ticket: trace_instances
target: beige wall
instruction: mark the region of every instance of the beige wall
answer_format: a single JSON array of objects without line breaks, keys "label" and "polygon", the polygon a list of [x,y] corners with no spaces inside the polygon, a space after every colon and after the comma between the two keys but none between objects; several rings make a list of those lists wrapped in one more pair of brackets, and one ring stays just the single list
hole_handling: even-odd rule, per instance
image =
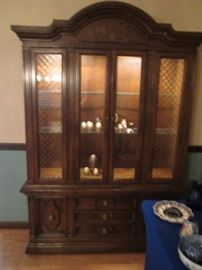
[{"label": "beige wall", "polygon": [[[38,25],[45,26],[50,25],[53,19],[68,19],[82,8],[88,5],[100,1],[86,0],[0,0],[0,143],[8,142],[12,143],[21,143],[25,142],[23,87],[23,68],[22,60],[21,43],[15,34],[10,29],[10,24],[23,25]],[[193,31],[202,31],[202,0],[174,0],[170,1],[166,0],[128,0],[127,2],[137,6],[145,11],[153,17],[157,22],[166,23],[171,23],[176,30]],[[197,75],[196,80],[196,91],[194,100],[190,144],[202,145],[202,45],[199,51]]]}]

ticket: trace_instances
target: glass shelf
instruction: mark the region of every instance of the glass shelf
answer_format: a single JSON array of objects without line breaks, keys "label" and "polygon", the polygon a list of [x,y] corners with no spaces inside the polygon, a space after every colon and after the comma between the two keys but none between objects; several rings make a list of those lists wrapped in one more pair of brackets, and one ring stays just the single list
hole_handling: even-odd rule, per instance
[{"label": "glass shelf", "polygon": [[171,128],[156,128],[156,134],[161,135],[159,134],[166,135],[176,135],[176,130],[175,130]]},{"label": "glass shelf", "polygon": [[129,135],[133,135],[138,133],[138,129],[136,128],[128,128],[128,132],[127,129],[120,129],[116,127],[115,128],[115,134]]},{"label": "glass shelf", "polygon": [[168,168],[153,168],[152,171],[152,178],[158,178],[167,179],[172,178],[172,174],[173,170]]},{"label": "glass shelf", "polygon": [[53,178],[62,178],[62,168],[57,168],[53,167],[55,168],[41,168],[40,171],[40,177],[43,178],[48,178],[46,179]]},{"label": "glass shelf", "polygon": [[49,90],[43,89],[39,89],[38,92],[38,94],[43,94],[41,95],[46,94],[53,94],[51,93],[56,94],[61,94],[62,93],[62,89],[54,90],[56,89],[52,90],[48,89]]},{"label": "glass shelf", "polygon": [[168,92],[163,92],[165,93],[161,92],[158,94],[159,96],[172,97],[177,97],[178,99],[179,95],[180,94],[171,93],[174,91],[166,91]]},{"label": "glass shelf", "polygon": [[90,173],[91,174],[88,174],[84,173],[84,168],[80,168],[80,176],[81,180],[92,180],[90,179],[97,180],[101,180],[102,178],[102,171],[99,169],[100,170],[99,175],[94,175]]},{"label": "glass shelf", "polygon": [[134,179],[135,175],[135,169],[133,168],[114,168],[113,177],[114,181],[122,179],[126,180],[129,179]]},{"label": "glass shelf", "polygon": [[130,96],[138,96],[141,94],[139,92],[135,92],[125,91],[117,91],[117,93],[116,91],[117,95]]},{"label": "glass shelf", "polygon": [[104,95],[104,91],[103,90],[101,91],[83,91],[82,90],[81,95]]},{"label": "glass shelf", "polygon": [[[137,92],[133,93],[135,92],[120,91],[117,91],[117,95],[132,96],[139,96],[139,93]],[[103,95],[103,91],[90,91],[92,92],[88,91],[82,91],[81,94],[84,95]]]},{"label": "glass shelf", "polygon": [[58,134],[56,133],[61,134],[62,132],[62,127],[58,127],[52,126],[54,127],[40,127],[39,129],[40,133],[48,134],[46,133],[50,134],[48,133],[54,134]]},{"label": "glass shelf", "polygon": [[81,134],[103,134],[104,133],[104,129],[103,128],[97,129],[99,128],[88,128],[90,129],[86,128],[81,128],[80,131]]}]

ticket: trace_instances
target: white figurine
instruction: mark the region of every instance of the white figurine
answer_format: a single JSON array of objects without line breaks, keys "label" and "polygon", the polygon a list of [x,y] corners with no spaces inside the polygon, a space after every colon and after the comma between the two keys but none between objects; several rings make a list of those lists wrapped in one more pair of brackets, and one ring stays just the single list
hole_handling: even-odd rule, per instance
[{"label": "white figurine", "polygon": [[84,167],[84,172],[87,176],[89,174],[90,170],[88,167]]},{"label": "white figurine", "polygon": [[98,176],[99,175],[99,171],[98,168],[94,168],[93,170],[93,174],[94,176]]},{"label": "white figurine", "polygon": [[82,121],[81,124],[81,128],[84,129],[87,127],[87,123],[84,121]]}]

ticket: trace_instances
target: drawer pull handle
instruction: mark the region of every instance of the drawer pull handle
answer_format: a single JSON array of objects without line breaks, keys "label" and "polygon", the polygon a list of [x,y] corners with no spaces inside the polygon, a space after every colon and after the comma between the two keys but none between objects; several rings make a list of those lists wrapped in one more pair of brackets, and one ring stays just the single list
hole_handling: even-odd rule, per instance
[{"label": "drawer pull handle", "polygon": [[108,218],[107,214],[102,214],[102,220],[104,221],[108,220]]},{"label": "drawer pull handle", "polygon": [[49,221],[53,221],[54,220],[54,216],[50,214],[48,217]]},{"label": "drawer pull handle", "polygon": [[102,235],[107,235],[108,233],[107,228],[103,227],[102,230]]},{"label": "drawer pull handle", "polygon": [[103,200],[102,203],[103,206],[106,207],[108,206],[108,201],[107,200]]}]

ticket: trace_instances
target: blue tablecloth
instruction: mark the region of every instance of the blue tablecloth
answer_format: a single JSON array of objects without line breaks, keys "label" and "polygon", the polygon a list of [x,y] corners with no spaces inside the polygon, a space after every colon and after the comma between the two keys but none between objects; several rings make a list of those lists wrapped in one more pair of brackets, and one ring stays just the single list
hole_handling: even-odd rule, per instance
[{"label": "blue tablecloth", "polygon": [[[154,214],[152,206],[157,202],[153,200],[147,200],[142,202],[142,211],[144,218],[146,230],[147,242],[146,260],[145,265],[145,270],[188,270],[183,264],[179,258],[177,248],[179,240],[179,233],[182,225],[180,224],[167,222],[162,220]],[[199,233],[202,234],[202,211],[194,211],[195,216],[199,224]]]}]

